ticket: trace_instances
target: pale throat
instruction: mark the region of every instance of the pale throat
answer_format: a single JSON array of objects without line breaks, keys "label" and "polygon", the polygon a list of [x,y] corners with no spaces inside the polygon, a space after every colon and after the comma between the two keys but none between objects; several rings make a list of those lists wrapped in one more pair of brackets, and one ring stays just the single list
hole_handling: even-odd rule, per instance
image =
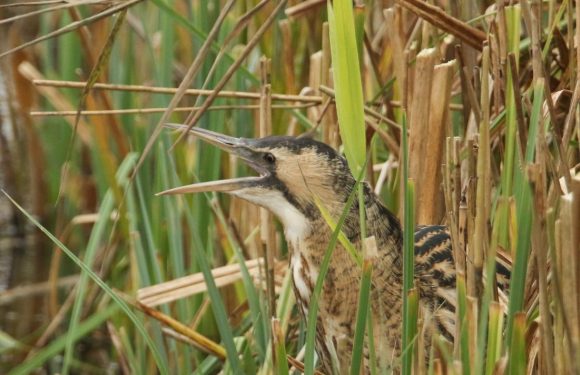
[{"label": "pale throat", "polygon": [[[304,261],[309,262],[301,256],[301,249],[304,245],[307,238],[311,233],[312,226],[308,218],[299,210],[294,206],[288,202],[280,191],[261,188],[261,189],[252,188],[252,189],[245,189],[235,192],[235,195],[267,209],[271,211],[280,220],[284,227],[285,238],[291,250],[290,261],[290,268],[296,290],[302,301],[306,301],[310,299],[311,293],[310,287],[311,281],[303,278],[303,268],[307,266]],[[299,304],[303,310],[304,316],[308,315],[307,306],[300,302]],[[317,270],[309,267],[312,273],[311,277],[315,280],[318,274]]]},{"label": "pale throat", "polygon": [[286,199],[280,191],[263,188],[249,188],[239,190],[233,193],[235,195],[267,209],[273,213],[280,220],[284,227],[285,237],[290,246],[296,247],[310,234],[311,230],[308,220],[303,213],[290,203]]}]

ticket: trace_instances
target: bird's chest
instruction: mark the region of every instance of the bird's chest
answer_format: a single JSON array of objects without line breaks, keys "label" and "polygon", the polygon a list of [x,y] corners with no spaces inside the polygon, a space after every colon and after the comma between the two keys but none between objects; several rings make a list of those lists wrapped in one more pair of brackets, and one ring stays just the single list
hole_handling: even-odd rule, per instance
[{"label": "bird's chest", "polygon": [[[319,312],[328,318],[337,319],[344,317],[353,318],[349,314],[357,308],[358,292],[361,276],[361,270],[351,258],[341,245],[337,245],[333,252],[325,278],[321,295],[319,301]],[[297,299],[299,305],[304,305],[306,314],[319,275],[320,269],[328,243],[323,237],[311,235],[296,242],[291,242],[292,252],[290,259],[290,268]]]},{"label": "bird's chest", "polygon": [[[332,255],[319,300],[316,331],[316,349],[325,373],[335,373],[338,367],[340,373],[347,371],[350,366],[357,313],[361,278],[361,270],[342,246],[337,245]],[[370,302],[374,325],[373,330],[375,349],[386,355],[381,361],[390,362],[396,356],[396,339],[400,333],[400,297],[397,288],[393,290],[388,285],[393,283],[389,274],[378,269],[374,273]],[[291,243],[290,269],[298,308],[306,322],[311,307],[314,290],[328,241],[320,238],[305,238],[301,242]],[[368,350],[365,344],[364,355],[368,357]],[[384,362],[382,368],[391,368]]]},{"label": "bird's chest", "polygon": [[[328,365],[333,359],[338,359],[340,368],[349,366],[354,334],[361,274],[360,270],[342,247],[337,246],[331,259],[319,300],[317,317],[316,336],[316,347],[323,366],[328,369]],[[307,321],[316,282],[320,271],[320,267],[327,245],[322,246],[304,241],[300,244],[293,246],[293,252],[290,258],[290,269],[292,276],[297,305],[304,319]]]}]

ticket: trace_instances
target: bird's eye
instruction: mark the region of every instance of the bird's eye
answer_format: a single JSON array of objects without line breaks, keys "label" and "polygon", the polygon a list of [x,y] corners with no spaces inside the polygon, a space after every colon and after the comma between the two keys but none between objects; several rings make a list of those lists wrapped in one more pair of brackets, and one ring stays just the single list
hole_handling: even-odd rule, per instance
[{"label": "bird's eye", "polygon": [[271,164],[273,164],[276,160],[275,156],[273,154],[269,153],[264,153],[263,158],[265,161]]}]

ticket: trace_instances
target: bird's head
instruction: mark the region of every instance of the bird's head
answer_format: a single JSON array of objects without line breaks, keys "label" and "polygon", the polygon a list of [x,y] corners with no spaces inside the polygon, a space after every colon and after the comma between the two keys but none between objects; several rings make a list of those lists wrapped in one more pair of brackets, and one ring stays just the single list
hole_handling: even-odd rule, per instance
[{"label": "bird's head", "polygon": [[[315,196],[329,209],[339,215],[355,183],[345,159],[329,146],[309,138],[300,138],[284,136],[274,136],[256,139],[237,138],[196,127],[190,130],[191,134],[240,158],[260,175],[199,183],[179,187],[164,191],[158,194],[179,194],[216,191],[228,193],[268,209],[278,217],[287,229],[305,218],[310,219],[320,214],[315,202]],[[187,126],[170,124],[168,127],[183,131]]]}]

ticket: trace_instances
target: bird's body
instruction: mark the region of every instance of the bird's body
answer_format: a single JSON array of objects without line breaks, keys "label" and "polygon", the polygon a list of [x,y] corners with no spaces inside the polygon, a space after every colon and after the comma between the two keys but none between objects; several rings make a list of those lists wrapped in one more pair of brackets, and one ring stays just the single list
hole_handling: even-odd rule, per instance
[{"label": "bird's body", "polygon": [[[388,211],[368,186],[364,185],[367,236],[375,237],[378,253],[373,262],[373,273],[370,297],[375,349],[380,369],[396,370],[401,351],[403,258],[402,253],[402,233],[398,219]],[[333,252],[320,300],[317,325],[316,347],[326,374],[347,372],[350,367],[362,270],[339,242]],[[445,227],[439,226],[420,227],[415,233],[416,245],[415,277],[423,312],[428,313],[436,330],[452,341],[455,315],[455,272],[449,235]],[[307,318],[309,304],[322,260],[332,233],[325,219],[315,211],[307,218],[309,231],[302,236],[287,236],[291,250],[289,264],[293,279],[295,296],[303,318]],[[343,232],[356,249],[360,249],[361,241],[358,206],[354,204],[342,228]],[[343,206],[338,205],[331,214],[336,218],[342,213]],[[368,365],[368,348],[364,348],[365,364]],[[286,232],[294,231],[292,227],[285,227]]]},{"label": "bird's body", "polygon": [[[344,158],[326,144],[306,138],[282,137],[271,137],[259,139],[238,139],[201,129],[191,129],[195,135],[243,159],[258,172],[260,176],[196,184],[168,190],[167,194],[207,191],[223,191],[269,209],[281,220],[290,249],[289,262],[298,308],[306,320],[310,301],[322,261],[332,233],[316,202],[320,203],[336,222],[343,212],[347,201],[355,186],[355,181]],[[373,262],[370,299],[374,346],[379,369],[397,371],[398,359],[401,353],[403,260],[402,251],[402,230],[398,220],[365,183],[361,185],[364,195],[367,237],[374,236],[378,253]],[[329,374],[349,372],[362,271],[341,244],[336,244],[320,297],[316,335],[316,349],[324,372]],[[417,228],[415,235],[415,285],[419,292],[421,311],[428,325],[449,339],[453,340],[456,300],[454,264],[449,233],[444,226],[427,226]],[[356,200],[347,214],[342,230],[351,243],[360,251],[361,237],[359,207]],[[364,346],[365,366],[368,366],[368,348]]]}]

